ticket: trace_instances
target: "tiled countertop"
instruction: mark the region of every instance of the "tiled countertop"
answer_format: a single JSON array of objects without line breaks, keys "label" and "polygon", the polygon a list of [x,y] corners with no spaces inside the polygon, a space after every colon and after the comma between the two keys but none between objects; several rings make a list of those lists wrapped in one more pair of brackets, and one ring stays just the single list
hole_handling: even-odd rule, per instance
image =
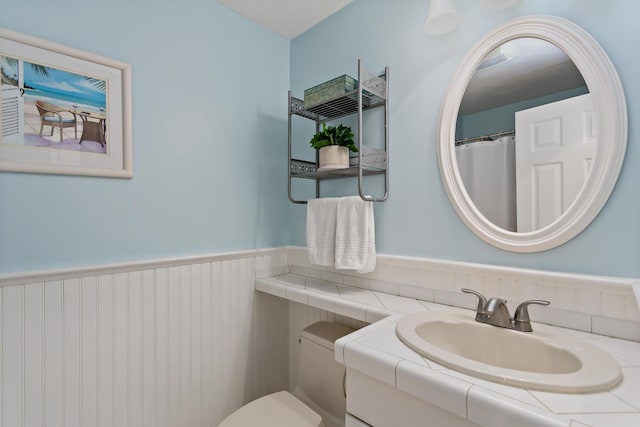
[{"label": "tiled countertop", "polygon": [[[368,322],[372,324],[336,341],[336,359],[345,365],[362,373],[477,424],[485,426],[504,426],[640,427],[640,343],[556,327],[558,331],[587,341],[613,355],[620,365],[624,376],[623,382],[608,392],[584,394],[568,394],[531,391],[482,380],[447,368],[420,356],[402,343],[395,334],[396,321],[404,314],[421,310],[458,310],[473,315],[472,311],[355,287],[340,285],[327,281],[291,275],[256,280],[256,290],[321,309]],[[498,421],[494,414],[501,414]]]}]

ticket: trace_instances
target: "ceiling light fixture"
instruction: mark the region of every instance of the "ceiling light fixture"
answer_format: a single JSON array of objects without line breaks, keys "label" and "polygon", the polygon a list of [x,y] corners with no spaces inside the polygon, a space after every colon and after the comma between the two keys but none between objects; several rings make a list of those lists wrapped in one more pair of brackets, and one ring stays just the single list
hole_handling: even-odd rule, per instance
[{"label": "ceiling light fixture", "polygon": [[[460,23],[460,15],[455,6],[453,0],[430,0],[429,13],[426,21],[424,25],[424,31],[429,34],[434,35],[441,35],[452,31],[458,27]],[[485,8],[493,11],[504,10],[518,4],[521,0],[482,0],[481,5]]]},{"label": "ceiling light fixture", "polygon": [[427,33],[434,35],[438,35],[447,33],[457,28],[460,22],[460,16],[453,3],[453,0],[431,0],[429,10],[429,14],[425,23],[424,30]]}]

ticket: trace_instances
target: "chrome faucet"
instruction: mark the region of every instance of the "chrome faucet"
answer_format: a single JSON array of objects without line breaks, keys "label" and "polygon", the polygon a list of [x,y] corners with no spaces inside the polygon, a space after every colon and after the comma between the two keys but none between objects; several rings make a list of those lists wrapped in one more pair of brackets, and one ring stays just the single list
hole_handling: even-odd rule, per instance
[{"label": "chrome faucet", "polygon": [[540,300],[527,300],[518,305],[513,318],[510,316],[505,299],[494,297],[488,300],[480,293],[471,289],[462,288],[461,292],[472,294],[478,297],[478,301],[475,320],[479,322],[485,323],[496,326],[526,332],[532,332],[532,328],[528,311],[528,306],[532,304],[543,305],[549,305],[550,301]]}]

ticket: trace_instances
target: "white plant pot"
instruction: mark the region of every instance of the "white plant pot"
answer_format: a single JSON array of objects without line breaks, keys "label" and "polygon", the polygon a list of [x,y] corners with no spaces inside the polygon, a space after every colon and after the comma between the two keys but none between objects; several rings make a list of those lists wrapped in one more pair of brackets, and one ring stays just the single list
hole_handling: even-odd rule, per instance
[{"label": "white plant pot", "polygon": [[348,168],[349,166],[349,148],[341,146],[332,145],[330,146],[322,147],[319,151],[319,170],[324,170]]}]

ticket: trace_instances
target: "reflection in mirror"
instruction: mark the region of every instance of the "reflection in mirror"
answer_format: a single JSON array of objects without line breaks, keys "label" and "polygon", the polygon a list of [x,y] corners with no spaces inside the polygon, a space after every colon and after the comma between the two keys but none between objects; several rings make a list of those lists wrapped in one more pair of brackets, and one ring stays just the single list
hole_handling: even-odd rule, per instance
[{"label": "reflection in mirror", "polygon": [[[472,47],[454,72],[443,100],[437,145],[438,161],[443,184],[456,212],[467,227],[484,241],[499,248],[516,252],[538,252],[557,247],[569,241],[586,228],[601,211],[611,194],[620,172],[627,144],[627,112],[624,92],[616,69],[601,46],[582,28],[563,18],[551,16],[525,16],[508,21],[489,32]],[[505,130],[514,131],[515,179],[495,178],[498,182],[515,186],[516,209],[515,227],[492,222],[480,201],[474,202],[466,188],[484,181],[474,178],[463,181],[462,175],[472,173],[473,169],[458,164],[459,153],[454,141],[464,148],[491,144],[485,142],[468,144],[470,138],[488,136],[497,139],[505,135],[495,134]],[[568,102],[581,98],[590,100],[593,113],[580,113],[581,126],[570,126],[586,135],[582,140],[595,148],[595,153],[581,153],[570,169],[581,171],[586,180],[575,179],[577,190],[562,187],[566,158],[538,159],[537,154],[562,153],[568,137],[560,123],[566,119],[553,112],[548,116],[521,119],[526,111],[536,111],[558,102]],[[517,62],[519,58],[537,51],[533,46],[524,48],[508,45],[513,39],[523,43],[539,44],[556,51],[539,56],[557,58],[556,62],[546,66],[534,62],[497,80],[480,96],[472,97],[476,86],[473,81],[485,74],[496,74],[499,66]],[[527,105],[522,108],[515,108],[505,116],[512,122],[489,128],[479,128],[491,121],[480,114],[532,99],[549,97],[559,93],[573,91],[573,96],[551,99],[539,106]],[[479,108],[473,106],[470,99],[485,102],[498,93],[501,103]],[[518,164],[518,152],[530,152],[530,166],[521,168]],[[524,77],[542,76],[547,73],[554,77],[545,79],[548,85],[542,86]],[[520,89],[528,89],[536,84],[535,96],[519,97]],[[523,223],[524,211],[530,211],[529,226]],[[568,75],[578,76],[574,83],[567,85]],[[522,199],[523,188],[529,188],[534,191]],[[569,64],[568,57],[575,63],[565,70],[560,64]],[[498,169],[493,163],[480,162],[482,166],[489,164],[491,169]],[[494,185],[485,192],[498,192]],[[476,128],[472,129],[474,114]]]},{"label": "reflection in mirror", "polygon": [[582,188],[590,169],[596,150],[597,132],[589,90],[579,70],[565,52],[548,41],[531,37],[509,40],[486,54],[475,71],[466,89],[459,108],[456,124],[455,151],[459,172],[467,193],[479,211],[494,225],[504,230],[516,232],[529,232],[541,229],[552,223],[563,214],[575,199]]}]

